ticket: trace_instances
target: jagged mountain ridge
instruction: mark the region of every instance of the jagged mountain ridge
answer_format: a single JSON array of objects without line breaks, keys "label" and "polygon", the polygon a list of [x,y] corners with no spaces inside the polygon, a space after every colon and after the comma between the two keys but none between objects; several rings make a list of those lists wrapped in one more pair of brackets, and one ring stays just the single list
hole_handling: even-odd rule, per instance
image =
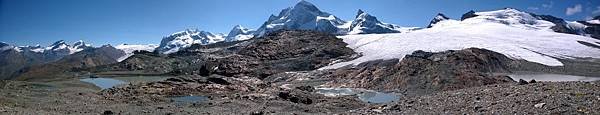
[{"label": "jagged mountain ridge", "polygon": [[[193,44],[199,44],[204,45],[222,41],[229,42],[240,40],[246,40],[255,37],[263,36],[269,33],[281,30],[310,30],[328,33],[337,35],[356,34],[394,33],[410,31],[419,28],[415,27],[403,27],[396,25],[382,22],[375,17],[359,9],[359,10],[353,21],[345,21],[330,13],[322,11],[312,3],[302,0],[292,7],[285,8],[277,15],[271,15],[258,29],[254,30],[242,27],[238,25],[231,30],[227,36],[205,37],[200,36],[198,37],[186,37],[189,36],[194,36],[193,31],[191,35],[180,35],[185,32],[179,32],[163,38],[160,45],[157,50],[159,53],[168,54],[176,52]],[[208,39],[214,42],[196,42],[198,39]],[[202,31],[207,34],[213,34],[213,33]],[[225,41],[221,39],[225,37]]]},{"label": "jagged mountain ridge", "polygon": [[[88,44],[81,40],[74,42],[73,45],[68,44],[63,40],[59,40],[50,45],[46,47],[41,47],[40,45],[32,46],[14,46],[4,42],[0,43],[0,56],[3,58],[0,58],[0,79],[11,79],[16,77],[25,72],[31,68],[41,67],[43,65],[50,63],[56,62],[63,59],[63,58],[73,56],[80,53],[91,53],[88,51],[96,51],[99,49],[107,49],[107,47],[114,48],[109,45],[105,45],[101,47],[94,47],[90,44]],[[121,49],[114,50],[107,50],[100,55],[105,55],[109,57],[121,57],[125,55]],[[111,63],[118,60],[110,60],[110,58],[97,59],[104,62],[97,61],[93,63],[96,63],[100,64]],[[86,61],[84,60],[76,60],[81,58],[77,58],[75,59],[71,59],[68,61]]]}]

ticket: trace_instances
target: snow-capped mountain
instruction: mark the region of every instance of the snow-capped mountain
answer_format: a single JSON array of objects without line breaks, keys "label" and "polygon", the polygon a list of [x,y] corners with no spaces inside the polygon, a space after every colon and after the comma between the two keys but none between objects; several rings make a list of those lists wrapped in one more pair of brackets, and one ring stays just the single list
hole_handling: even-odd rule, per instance
[{"label": "snow-capped mountain", "polygon": [[272,15],[269,18],[259,29],[257,29],[256,35],[261,36],[266,34],[272,32],[283,29],[296,30],[313,30],[318,31],[335,34],[341,34],[346,33],[347,28],[346,21],[342,20],[335,16],[326,12],[320,11],[316,6],[311,3],[301,0],[303,1],[298,2],[295,6],[284,9],[276,16]]},{"label": "snow-capped mountain", "polygon": [[122,50],[125,54],[117,59],[118,62],[120,62],[126,59],[134,54],[134,51],[136,51],[140,50],[152,52],[159,46],[154,44],[142,45],[135,45],[125,44],[121,44],[114,47],[117,49]]},{"label": "snow-capped mountain", "polygon": [[[598,39],[600,39],[600,34],[598,24],[588,23],[589,22],[594,22],[594,20],[582,21],[569,21],[549,15],[539,15],[522,11],[512,8],[505,8],[500,10],[481,12],[477,12],[471,11],[464,14],[461,20],[471,20],[468,22],[492,22],[499,23],[515,27],[526,29],[542,30],[558,32],[558,33],[573,34],[591,37]],[[593,28],[597,27],[598,29]]]},{"label": "snow-capped mountain", "polygon": [[[110,48],[115,49],[109,45],[105,45],[101,47],[96,48],[80,40],[76,42],[71,45],[67,44],[64,40],[59,40],[50,45],[46,47],[43,47],[39,45],[33,46],[20,46],[16,47],[12,45],[2,42],[0,44],[0,49],[3,51],[0,51],[0,63],[4,63],[0,67],[0,79],[5,79],[13,77],[22,73],[22,69],[31,67],[35,65],[41,65],[58,61],[66,57],[74,55],[90,55],[85,58],[91,58],[90,60],[94,60],[102,58],[102,60],[94,61],[94,63],[99,63],[112,62],[117,60],[107,61],[103,59],[111,59],[103,57],[119,57],[126,54],[121,51],[116,49],[114,50],[104,50]],[[76,63],[88,62],[89,60],[80,60],[64,59]],[[96,58],[97,55],[101,58]]]},{"label": "snow-capped mountain", "polygon": [[164,54],[168,54],[176,52],[180,50],[181,49],[189,47],[193,44],[200,44],[204,45],[218,42],[223,41],[225,40],[225,36],[222,34],[215,34],[208,32],[204,31],[200,31],[197,29],[185,29],[187,30],[175,33],[163,38],[159,46],[156,50],[160,53]]},{"label": "snow-capped mountain", "polygon": [[490,22],[502,24],[509,26],[525,29],[532,30],[545,30],[552,31],[550,28],[556,25],[555,24],[549,21],[543,20],[529,13],[517,10],[518,9],[508,8],[504,8],[504,9],[492,11],[478,12],[473,13],[476,16],[462,20],[465,22],[474,23],[472,24]]},{"label": "snow-capped mountain", "polygon": [[68,44],[63,40],[59,40],[50,45],[46,47],[43,47],[38,44],[39,45],[33,46],[20,46],[16,47],[3,42],[1,43],[0,44],[1,48],[0,46],[1,51],[12,50],[18,53],[21,53],[28,56],[35,56],[30,58],[34,58],[39,59],[46,61],[53,61],[61,58],[67,55],[73,54],[87,49],[94,48],[89,44],[87,44],[81,40],[75,42],[73,46],[72,46]]},{"label": "snow-capped mountain", "polygon": [[452,50],[457,50],[474,47],[488,49],[505,55],[514,59],[520,59],[549,66],[562,66],[563,64],[559,59],[587,58],[600,58],[600,49],[596,48],[600,45],[600,39],[596,39],[589,37],[579,35],[567,34],[555,32],[552,28],[556,25],[550,21],[544,20],[529,13],[522,12],[515,9],[508,8],[499,10],[480,12],[470,12],[468,18],[463,18],[462,21],[450,19],[438,22],[430,28],[423,29],[401,34],[371,34],[339,36],[355,51],[363,54],[363,56],[351,61],[334,64],[321,69],[327,69],[336,68],[348,65],[353,65],[373,60],[382,59],[390,59],[397,58],[401,59],[406,55],[418,50],[433,52]]},{"label": "snow-capped mountain", "polygon": [[[44,53],[59,54],[66,54],[66,55],[75,53],[93,47],[89,44],[87,44],[81,40],[78,41],[73,44],[75,45],[72,46],[66,43],[65,42],[64,40],[60,40],[53,43],[53,44],[43,49],[46,49],[43,51]],[[28,47],[30,46],[25,46]]]},{"label": "snow-capped mountain", "polygon": [[391,33],[398,33],[409,30],[409,29],[404,28],[393,24],[384,23],[379,21],[376,17],[369,14],[360,9],[359,9],[356,16],[355,15],[355,20],[352,21],[347,34],[370,34]]},{"label": "snow-capped mountain", "polygon": [[443,14],[442,13],[438,13],[430,22],[427,28],[431,28],[433,26],[437,23],[441,21],[444,21],[449,19],[451,18],[449,18]]},{"label": "snow-capped mountain", "polygon": [[14,46],[12,46],[4,42],[0,42],[0,51],[2,51],[9,50],[14,48]]},{"label": "snow-capped mountain", "polygon": [[227,42],[242,40],[246,40],[251,38],[254,37],[254,30],[253,30],[246,28],[245,28],[240,25],[236,25],[229,33],[226,37],[225,40]]}]

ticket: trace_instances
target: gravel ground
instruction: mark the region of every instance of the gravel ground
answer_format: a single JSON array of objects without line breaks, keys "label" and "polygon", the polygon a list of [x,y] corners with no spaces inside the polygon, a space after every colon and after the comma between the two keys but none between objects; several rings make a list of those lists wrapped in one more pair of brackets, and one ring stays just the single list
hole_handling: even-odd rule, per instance
[{"label": "gravel ground", "polygon": [[600,80],[593,82],[540,82],[521,85],[517,83],[512,83],[491,85],[444,92],[428,95],[404,98],[395,103],[372,106],[352,111],[349,113],[374,114],[466,114],[478,114],[482,113],[487,114],[600,114]]},{"label": "gravel ground", "polygon": [[[100,90],[92,85],[73,80],[45,83],[14,81],[0,81],[0,114],[102,114],[106,113],[123,114],[248,114],[256,113],[271,114],[404,114],[600,114],[600,81],[590,82],[540,82],[521,85],[514,83],[497,84],[436,93],[418,96],[404,97],[398,101],[386,104],[370,104],[358,101],[355,96],[331,97],[325,97],[321,95],[317,95],[313,92],[295,88],[289,89],[270,88],[256,92],[237,92],[214,94],[207,101],[180,105],[176,104],[165,97],[159,98],[155,101],[141,101],[137,99],[127,100],[111,99],[99,94]],[[294,98],[301,99],[294,103]],[[309,104],[304,100],[310,99]]]}]

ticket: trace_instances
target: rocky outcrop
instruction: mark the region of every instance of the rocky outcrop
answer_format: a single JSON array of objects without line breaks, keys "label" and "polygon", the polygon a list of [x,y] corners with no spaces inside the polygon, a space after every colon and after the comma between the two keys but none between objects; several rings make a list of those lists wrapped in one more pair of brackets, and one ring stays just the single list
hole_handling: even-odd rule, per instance
[{"label": "rocky outcrop", "polygon": [[555,24],[555,26],[551,26],[553,27],[549,28],[556,32],[570,34],[579,34],[574,30],[572,29],[567,26],[567,22],[564,20],[560,18],[555,17],[550,15],[538,15],[531,13],[529,13],[533,16],[541,20],[543,20],[551,22]]},{"label": "rocky outcrop", "polygon": [[475,14],[475,11],[471,10],[470,11],[462,15],[461,20],[464,20],[469,18],[479,16]]},{"label": "rocky outcrop", "polygon": [[407,92],[407,94],[427,94],[442,91],[453,90],[499,83],[512,82],[512,80],[506,76],[496,76],[491,73],[498,72],[508,72],[508,64],[512,61],[504,55],[484,49],[470,48],[462,50],[452,50],[443,52],[435,53],[420,51],[416,51],[405,57],[399,62],[398,59],[373,61],[360,64],[355,67],[336,69],[329,77],[334,77],[333,81],[326,85],[333,87],[340,87],[338,86],[361,88],[385,90],[394,90],[402,92]]}]

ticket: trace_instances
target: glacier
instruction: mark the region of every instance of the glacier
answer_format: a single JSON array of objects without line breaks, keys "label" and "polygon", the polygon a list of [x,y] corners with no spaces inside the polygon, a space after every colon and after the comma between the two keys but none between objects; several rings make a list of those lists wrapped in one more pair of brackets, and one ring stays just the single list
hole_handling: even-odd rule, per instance
[{"label": "glacier", "polygon": [[532,18],[531,15],[512,9],[474,13],[480,16],[478,16],[466,19],[462,21],[454,20],[446,20],[436,23],[433,27],[414,31],[407,33],[377,34],[350,35],[338,36],[346,42],[350,48],[363,55],[351,61],[335,63],[320,69],[333,69],[350,65],[356,65],[364,62],[381,59],[401,59],[406,55],[418,50],[433,52],[437,52],[449,50],[457,50],[474,47],[477,48],[483,48],[503,54],[514,59],[520,59],[549,66],[564,66],[558,59],[589,58],[600,58],[600,49],[587,46],[579,43],[579,41],[600,45],[600,40],[584,36],[560,33],[555,32],[550,29],[554,24],[548,21]]}]

